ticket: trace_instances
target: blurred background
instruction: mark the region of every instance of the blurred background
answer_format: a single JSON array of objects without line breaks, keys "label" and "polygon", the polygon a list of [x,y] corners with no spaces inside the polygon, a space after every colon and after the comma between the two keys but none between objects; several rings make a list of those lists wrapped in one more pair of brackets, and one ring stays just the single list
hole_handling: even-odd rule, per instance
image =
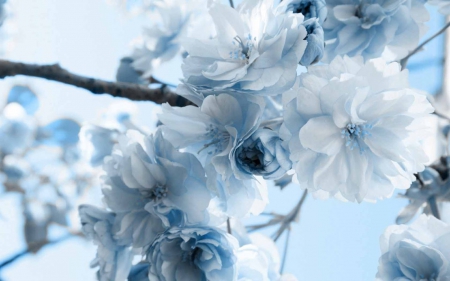
[{"label": "blurred background", "polygon": [[[3,58],[14,61],[41,64],[56,63],[76,74],[113,81],[121,58],[130,53],[130,42],[140,34],[143,27],[152,22],[148,17],[125,12],[122,5],[101,0],[10,0],[9,5],[9,16],[2,28]],[[387,226],[394,224],[398,212],[409,203],[395,195],[391,198],[377,203],[348,204],[334,200],[321,201],[308,197],[302,209],[299,223],[294,225],[288,251],[285,272],[292,273],[300,280],[328,281],[335,280],[374,280],[379,256],[379,237]],[[24,191],[14,192],[5,184],[0,190],[0,263],[20,255],[15,261],[0,268],[0,280],[6,281],[27,280],[39,281],[64,280],[95,280],[95,269],[89,269],[89,263],[95,256],[95,246],[76,234],[78,219],[75,211],[61,214],[65,217],[48,219],[48,206],[54,209],[61,207],[54,201],[64,199],[64,205],[76,206],[77,202],[66,202],[67,196],[46,191],[29,197],[24,195]],[[0,80],[0,109],[5,107],[12,88],[17,84],[30,90],[36,95],[39,105],[33,116],[33,122],[37,122],[52,135],[54,139],[43,137],[42,142],[50,145],[51,150],[43,149],[45,155],[57,154],[58,159],[64,159],[65,168],[43,168],[56,166],[53,160],[31,155],[25,161],[50,179],[38,179],[41,184],[51,182],[55,176],[57,182],[67,184],[67,188],[78,189],[91,204],[102,205],[98,181],[90,180],[80,187],[80,179],[84,177],[98,178],[100,171],[96,170],[84,170],[70,161],[70,140],[58,139],[60,125],[70,125],[70,119],[80,125],[105,123],[119,100],[105,95],[94,95],[87,91],[59,83],[27,77],[16,77]],[[434,95],[441,92],[443,81],[444,35],[427,45],[426,50],[410,59],[409,67],[411,85]],[[269,186],[270,211],[286,213],[295,205],[302,192],[296,185],[290,185],[281,192],[275,186]],[[149,102],[136,102],[129,106],[135,123],[150,133],[156,126],[159,107]],[[161,80],[176,84],[181,76],[181,60],[176,59],[164,65],[154,75]],[[25,237],[24,228],[55,242],[45,246],[34,245],[37,252],[24,254],[34,237]],[[427,38],[443,26],[445,19],[432,9]],[[436,160],[437,137],[431,136],[425,144],[432,160]],[[450,211],[444,207],[442,216],[444,220],[450,221]],[[23,208],[27,200],[40,203]],[[284,246],[284,236],[278,242],[281,253]],[[25,177],[31,170],[24,169]],[[33,183],[28,183],[29,189],[33,189]],[[438,120],[429,120],[434,125]],[[12,159],[15,164],[21,159]],[[42,217],[47,217],[41,226]]]}]

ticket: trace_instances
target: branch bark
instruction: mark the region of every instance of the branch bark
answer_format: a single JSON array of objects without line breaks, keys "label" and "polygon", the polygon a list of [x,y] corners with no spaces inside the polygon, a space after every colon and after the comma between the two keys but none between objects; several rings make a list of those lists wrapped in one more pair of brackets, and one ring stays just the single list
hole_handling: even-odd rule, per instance
[{"label": "branch bark", "polygon": [[[121,97],[136,101],[152,101],[158,104],[167,103],[173,106],[180,106],[192,105],[192,103],[186,99],[172,91],[166,85],[162,85],[161,88],[151,89],[147,86],[129,83],[119,82],[111,82],[82,76],[74,74],[62,68],[59,64],[43,65],[29,64],[4,60],[0,60],[0,79],[7,77],[22,75],[47,79],[48,80],[55,81],[85,89],[95,94],[108,94],[114,97]],[[156,83],[156,80],[151,80],[151,82]]]}]

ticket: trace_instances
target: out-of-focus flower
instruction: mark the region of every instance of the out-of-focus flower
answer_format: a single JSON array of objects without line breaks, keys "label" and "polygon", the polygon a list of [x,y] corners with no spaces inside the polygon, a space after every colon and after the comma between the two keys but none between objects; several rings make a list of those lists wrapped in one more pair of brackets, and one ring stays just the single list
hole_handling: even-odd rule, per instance
[{"label": "out-of-focus flower", "polygon": [[195,5],[195,1],[166,0],[164,1],[154,1],[152,8],[158,14],[161,19],[161,23],[148,28],[145,28],[141,38],[138,39],[135,44],[133,54],[131,55],[132,65],[135,69],[143,73],[143,78],[149,78],[160,64],[171,59],[180,52],[181,46],[181,38],[186,35],[192,13]]},{"label": "out-of-focus flower", "polygon": [[182,148],[196,155],[205,167],[208,174],[208,185],[223,202],[222,208],[230,215],[236,216],[245,215],[251,208],[255,200],[263,200],[262,191],[253,183],[251,174],[245,180],[237,179],[231,163],[239,144],[249,137],[257,130],[264,107],[264,102],[262,98],[253,96],[247,96],[243,94],[223,94],[206,96],[200,107],[189,106],[180,108],[163,105],[163,112],[159,117],[164,125],[162,129],[165,137],[177,148]]},{"label": "out-of-focus flower", "polygon": [[400,280],[410,281],[421,280],[430,280],[445,281],[450,279],[450,226],[439,220],[431,216],[422,215],[411,226],[403,225],[396,225],[388,227],[384,234],[380,238],[382,256],[380,256],[377,276],[377,280],[383,281]]},{"label": "out-of-focus flower", "polygon": [[211,281],[230,280],[236,280],[237,270],[236,261],[237,263],[236,252],[238,244],[235,238],[219,229],[204,227],[194,227],[190,228],[171,228],[159,236],[152,244],[147,253],[147,259],[150,264],[149,273],[149,281],[171,280],[175,281],[188,280],[207,280]]},{"label": "out-of-focus flower", "polygon": [[426,2],[431,5],[433,5],[439,7],[439,12],[444,15],[446,15],[450,14],[450,1],[446,0],[430,0]]},{"label": "out-of-focus flower", "polygon": [[79,123],[71,119],[58,119],[42,127],[38,128],[36,139],[39,143],[47,145],[53,145],[62,147],[76,145],[79,140],[79,133],[81,127]]},{"label": "out-of-focus flower", "polygon": [[277,10],[282,13],[290,12],[303,14],[305,22],[306,21],[313,18],[317,19],[320,25],[324,22],[327,16],[327,12],[326,3],[324,0],[286,0],[288,1],[283,1],[278,5]]},{"label": "out-of-focus flower", "polygon": [[307,20],[303,23],[307,31],[306,39],[308,43],[306,50],[299,63],[304,66],[308,66],[317,62],[321,59],[324,53],[325,44],[324,41],[324,34],[323,29],[316,18]]},{"label": "out-of-focus flower", "polygon": [[289,153],[282,145],[282,141],[279,136],[278,133],[268,128],[260,128],[247,139],[241,143],[235,151],[231,162],[236,174],[240,177],[244,178],[253,175],[258,175],[262,176],[266,179],[275,179],[284,175],[287,171],[291,169],[292,164],[289,158]]},{"label": "out-of-focus flower", "polygon": [[22,151],[33,143],[35,135],[35,126],[33,121],[26,114],[22,106],[15,102],[13,103],[9,103],[3,110],[3,116],[0,117],[0,153],[5,154],[9,154]]},{"label": "out-of-focus flower", "polygon": [[91,125],[84,125],[81,129],[79,134],[81,150],[92,166],[97,166],[102,164],[105,157],[111,155],[114,145],[117,143],[119,135],[120,134],[118,130],[105,128],[99,126]]},{"label": "out-of-focus flower", "polygon": [[280,276],[280,257],[275,243],[269,238],[261,234],[254,234],[250,236],[253,243],[240,247],[237,253],[238,261],[238,281],[251,281],[255,280],[268,281],[296,280],[295,277],[287,276]]},{"label": "out-of-focus flower", "polygon": [[401,224],[409,222],[423,206],[423,212],[426,214],[432,214],[433,212],[432,208],[438,208],[440,202],[446,201],[450,201],[450,181],[448,180],[449,172],[449,157],[443,157],[428,167],[426,167],[424,171],[420,172],[416,175],[417,180],[411,184],[411,187],[401,196],[409,199],[409,203],[400,213],[397,218],[396,223]]},{"label": "out-of-focus flower", "polygon": [[138,72],[132,65],[133,61],[133,59],[129,57],[125,57],[120,60],[120,64],[116,74],[116,80],[120,82],[132,83],[137,84],[145,84],[145,79],[141,78],[142,72]]},{"label": "out-of-focus flower", "polygon": [[105,168],[107,175],[105,179],[106,188],[103,190],[108,207],[121,216],[121,230],[117,235],[121,237],[132,237],[135,244],[149,243],[162,228],[158,218],[167,226],[176,225],[206,223],[208,219],[207,208],[212,197],[206,186],[205,173],[200,163],[192,154],[179,152],[167,141],[163,138],[160,130],[153,136],[146,137],[135,131],[128,131],[127,135],[120,137],[118,146],[113,152],[112,157],[106,161]]},{"label": "out-of-focus flower", "polygon": [[368,0],[353,0],[349,1],[337,0],[327,0],[327,5],[328,15],[327,19],[323,24],[325,35],[326,44],[324,61],[329,62],[339,55],[355,56],[360,55],[366,60],[373,58],[380,57],[385,51],[385,56],[390,60],[398,60],[404,57],[412,50],[417,47],[419,40],[424,34],[426,30],[424,23],[429,20],[429,16],[428,12],[424,6],[424,1],[416,0],[397,0],[393,1],[381,0],[374,1]]},{"label": "out-of-focus flower", "polygon": [[295,82],[297,64],[301,60],[307,44],[306,39],[306,28],[302,25],[303,19],[302,14],[282,13],[276,13],[272,0],[244,0],[236,9],[216,3],[212,4],[209,12],[214,22],[217,34],[213,39],[203,40],[188,38],[183,41],[183,46],[189,54],[182,67],[185,83],[191,85],[201,92],[212,92],[225,89],[233,91],[252,93],[256,95],[277,95],[290,88]]},{"label": "out-of-focus flower", "polygon": [[38,110],[39,106],[39,101],[35,93],[28,87],[24,86],[17,85],[12,87],[10,91],[8,96],[7,103],[17,103],[21,105],[28,115],[32,115]]},{"label": "out-of-focus flower", "polygon": [[282,134],[282,138],[288,141],[291,159],[294,163],[299,183],[319,197],[335,196],[351,201],[374,200],[390,197],[395,188],[407,189],[415,178],[413,174],[423,170],[427,158],[419,142],[426,137],[427,125],[422,119],[434,110],[423,93],[408,87],[407,71],[401,71],[398,63],[387,64],[383,59],[371,60],[364,64],[361,58],[337,57],[330,65],[310,66],[308,72],[300,75],[298,87],[287,93]]},{"label": "out-of-focus flower", "polygon": [[83,233],[98,246],[96,258],[91,263],[91,267],[100,267],[97,276],[100,281],[111,281],[126,280],[131,267],[131,260],[133,256],[129,248],[129,247],[119,245],[113,236],[115,229],[113,229],[115,222],[115,214],[97,208],[92,206],[84,205],[80,205],[79,210]]}]

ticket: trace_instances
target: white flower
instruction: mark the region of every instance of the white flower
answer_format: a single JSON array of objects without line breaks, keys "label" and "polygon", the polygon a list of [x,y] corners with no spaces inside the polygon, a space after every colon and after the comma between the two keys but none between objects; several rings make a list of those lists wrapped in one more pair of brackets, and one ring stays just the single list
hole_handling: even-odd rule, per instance
[{"label": "white flower", "polygon": [[371,60],[363,65],[362,58],[337,57],[330,65],[311,66],[306,73],[299,75],[299,85],[285,95],[285,103],[284,122],[282,130],[285,135],[283,139],[289,139],[289,147],[299,182],[303,187],[308,189],[318,196],[336,196],[351,201],[373,200],[390,197],[395,188],[407,189],[415,178],[413,174],[423,170],[427,158],[419,142],[427,136],[423,117],[434,111],[426,96],[408,86],[408,71],[401,71],[398,63],[387,64],[381,59]]},{"label": "white flower", "polygon": [[431,0],[426,3],[429,3],[431,5],[438,6],[439,8],[439,12],[444,15],[446,15],[450,14],[450,1],[446,0]]},{"label": "white flower", "polygon": [[189,55],[182,66],[185,82],[195,87],[200,91],[209,92],[220,89],[228,89],[241,92],[249,92],[259,95],[277,95],[293,86],[295,80],[297,64],[301,59],[307,44],[305,38],[307,33],[305,28],[302,24],[304,15],[290,13],[276,14],[273,5],[273,0],[245,0],[235,9],[224,5],[213,3],[210,12],[218,35],[212,39],[204,40],[189,38],[182,43]]},{"label": "white flower", "polygon": [[422,0],[396,0],[392,1],[382,0],[327,0],[327,6],[328,14],[327,19],[323,24],[325,35],[326,44],[324,61],[329,62],[339,55],[357,56],[361,55],[366,59],[376,58],[382,55],[389,60],[398,60],[404,57],[417,46],[421,37],[425,34],[426,30],[425,22],[429,20],[429,14]]},{"label": "white flower", "polygon": [[405,281],[422,281],[426,280],[437,281],[450,281],[450,226],[439,220],[431,216],[422,215],[411,225],[395,225],[388,227],[380,239],[382,255],[379,260],[377,280],[384,281],[398,280]]},{"label": "white flower", "polygon": [[[209,20],[206,16],[206,1],[198,0],[168,0],[152,2],[152,12],[149,16],[152,20],[157,17],[159,21],[155,22],[151,27],[145,28],[143,34],[133,42],[134,48],[131,58],[131,64],[136,71],[142,74],[142,78],[149,78],[159,65],[172,59],[182,51],[181,44],[182,39],[188,35],[198,37],[196,34],[192,34],[192,28],[204,32],[206,36],[198,36],[201,38],[207,38],[211,35],[209,27],[199,26],[200,23],[204,23]],[[122,81],[127,77],[123,75],[119,77]]]},{"label": "white flower", "polygon": [[207,96],[199,107],[189,106],[178,108],[163,104],[163,113],[159,116],[163,126],[164,137],[170,141],[176,148],[183,149],[197,156],[203,164],[208,175],[208,185],[222,201],[221,209],[230,216],[241,216],[248,213],[255,201],[264,201],[263,196],[264,191],[254,183],[252,175],[246,175],[248,178],[239,178],[233,169],[237,167],[232,164],[236,150],[241,143],[252,135],[258,128],[265,104],[262,98],[243,94],[229,93],[222,93],[216,96],[212,95]]},{"label": "white flower", "polygon": [[291,275],[285,275],[281,276],[279,272],[281,261],[277,248],[273,240],[261,234],[257,233],[250,236],[252,243],[240,247],[237,253],[238,261],[238,281],[279,281],[286,280],[295,281],[296,279]]}]

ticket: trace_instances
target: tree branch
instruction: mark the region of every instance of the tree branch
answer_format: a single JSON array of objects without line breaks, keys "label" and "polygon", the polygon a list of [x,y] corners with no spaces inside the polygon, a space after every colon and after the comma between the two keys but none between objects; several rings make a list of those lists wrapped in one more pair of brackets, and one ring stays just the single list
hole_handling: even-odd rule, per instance
[{"label": "tree branch", "polygon": [[450,27],[450,23],[449,21],[446,25],[434,34],[429,38],[422,43],[416,48],[412,51],[404,58],[400,60],[400,62],[402,69],[405,69],[408,61],[411,56],[412,56],[423,49],[423,47],[435,38],[444,32],[445,32],[446,29]]},{"label": "tree branch", "polygon": [[[27,248],[18,253],[4,261],[0,263],[0,270],[5,267],[12,263],[28,254],[32,253],[33,252],[31,249]],[[76,237],[81,235],[81,233],[78,233],[74,234],[69,234],[52,241],[45,241],[43,247],[50,245],[53,245],[67,240],[71,238]]]},{"label": "tree branch", "polygon": [[[182,106],[191,105],[192,103],[169,89],[166,85],[162,85],[161,88],[151,89],[146,86],[142,85],[120,82],[111,82],[82,76],[74,74],[62,68],[59,64],[43,65],[30,64],[0,60],[0,79],[11,76],[21,75],[42,78],[63,83],[85,89],[95,94],[108,94],[114,97],[121,97],[136,101],[152,101],[158,104],[167,103],[173,106]],[[151,82],[155,83],[159,82],[153,79]]]}]

